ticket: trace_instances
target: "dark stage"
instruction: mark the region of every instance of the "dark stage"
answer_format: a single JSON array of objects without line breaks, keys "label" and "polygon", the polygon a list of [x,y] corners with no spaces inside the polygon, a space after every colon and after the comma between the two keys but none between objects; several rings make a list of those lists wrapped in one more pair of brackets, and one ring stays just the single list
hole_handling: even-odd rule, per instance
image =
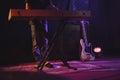
[{"label": "dark stage", "polygon": [[[120,19],[120,4],[120,0],[80,0],[83,1],[88,1],[87,6],[89,6],[89,9],[91,12],[89,29],[89,42],[92,43],[92,49],[96,48],[94,47],[99,47],[103,50],[100,53],[100,55],[96,53],[96,55],[95,53],[96,59],[93,61],[83,62],[79,59],[81,50],[80,44],[79,42],[81,29],[78,26],[80,25],[67,25],[65,31],[63,32],[64,36],[63,45],[65,55],[66,54],[69,61],[68,62],[70,65],[77,68],[77,70],[68,69],[68,68],[61,66],[62,62],[58,60],[58,56],[61,50],[57,51],[58,47],[60,47],[55,45],[51,52],[50,58],[50,62],[56,67],[52,68],[48,68],[44,66],[43,71],[37,71],[34,67],[36,64],[32,53],[31,34],[30,27],[28,27],[28,22],[20,21],[8,21],[8,17],[9,11],[11,8],[20,9],[25,9],[25,5],[24,0],[1,0],[0,3],[0,11],[1,9],[0,18],[0,80],[120,80]],[[54,21],[53,22],[55,23],[49,22],[51,23],[49,29],[50,37],[52,38],[57,29],[58,23]],[[66,6],[62,7],[60,3],[64,4],[65,3],[60,0],[54,0],[57,6],[63,9]],[[67,1],[68,0],[61,0],[63,1]],[[56,1],[60,1],[60,2],[57,3]],[[84,5],[85,9],[86,5]],[[59,42],[58,40],[58,44],[60,44]]]},{"label": "dark stage", "polygon": [[99,58],[93,61],[83,62],[80,60],[76,60],[68,61],[68,62],[72,67],[76,67],[77,69],[78,70],[69,69],[63,66],[61,66],[62,62],[60,61],[50,61],[54,66],[54,68],[51,68],[43,67],[42,71],[38,71],[34,68],[36,64],[35,62],[29,62],[17,64],[9,66],[1,66],[0,69],[0,75],[1,73],[0,78],[2,80],[119,80],[120,78],[120,58],[116,57],[118,58],[103,57],[105,58]]}]

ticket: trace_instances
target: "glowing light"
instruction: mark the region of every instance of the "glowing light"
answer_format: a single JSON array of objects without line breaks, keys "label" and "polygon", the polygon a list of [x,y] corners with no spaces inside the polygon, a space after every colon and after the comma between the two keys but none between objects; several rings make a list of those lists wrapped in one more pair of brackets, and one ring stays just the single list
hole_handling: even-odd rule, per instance
[{"label": "glowing light", "polygon": [[94,52],[99,53],[103,50],[99,47],[95,47],[94,50]]}]

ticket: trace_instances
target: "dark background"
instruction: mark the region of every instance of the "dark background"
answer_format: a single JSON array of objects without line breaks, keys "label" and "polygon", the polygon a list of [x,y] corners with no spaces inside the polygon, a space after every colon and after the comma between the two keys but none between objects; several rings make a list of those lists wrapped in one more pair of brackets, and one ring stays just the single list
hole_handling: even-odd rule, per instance
[{"label": "dark background", "polygon": [[[25,0],[13,0],[7,1],[9,0],[1,0],[0,3],[0,60],[1,64],[7,64],[23,62],[28,61],[34,61],[33,57],[31,53],[31,37],[29,28],[26,25],[26,23],[21,21],[21,22],[16,21],[12,22],[8,22],[7,17],[8,17],[9,9],[12,8],[24,8],[24,3],[21,3]],[[119,5],[120,1],[118,0],[113,1],[109,0],[89,0],[90,9],[92,13],[90,24],[90,41],[92,42],[93,46],[99,46],[102,48],[104,57],[105,56],[120,56],[120,36],[120,21],[119,23],[120,15],[120,9]],[[76,50],[76,47],[73,47],[73,49],[69,55],[73,57],[72,59],[78,59],[79,55],[78,48]],[[73,38],[69,38],[72,43]],[[71,44],[71,46],[75,45],[77,44]],[[79,44],[78,42],[77,46]],[[75,52],[75,53],[73,52],[74,50]],[[77,37],[76,38],[77,40]]]}]

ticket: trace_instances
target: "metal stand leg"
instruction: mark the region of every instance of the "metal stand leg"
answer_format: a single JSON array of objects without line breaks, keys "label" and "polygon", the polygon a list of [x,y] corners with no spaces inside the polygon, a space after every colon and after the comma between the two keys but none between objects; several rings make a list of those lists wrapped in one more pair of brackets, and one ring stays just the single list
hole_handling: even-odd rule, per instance
[{"label": "metal stand leg", "polygon": [[49,55],[56,42],[57,39],[61,33],[62,33],[65,26],[64,27],[65,23],[61,23],[63,24],[60,24],[59,29],[56,33],[54,37],[53,36],[52,40],[48,46],[47,50],[44,52],[44,56],[42,58],[41,62],[39,63],[37,68],[38,70],[42,70],[44,66],[46,61],[47,61]]},{"label": "metal stand leg", "polygon": [[[63,31],[65,26],[65,22],[62,21],[62,23],[60,23],[59,28],[55,35],[52,39],[52,40],[48,46],[47,50],[43,53],[46,55],[43,56],[41,62],[39,63],[37,68],[38,70],[42,70],[44,66],[46,61],[47,61],[48,57],[56,42],[58,38]],[[65,63],[66,62],[62,62],[68,65],[65,66],[68,67],[70,69],[78,70],[77,69],[77,68],[72,67],[67,64],[67,62]]]}]

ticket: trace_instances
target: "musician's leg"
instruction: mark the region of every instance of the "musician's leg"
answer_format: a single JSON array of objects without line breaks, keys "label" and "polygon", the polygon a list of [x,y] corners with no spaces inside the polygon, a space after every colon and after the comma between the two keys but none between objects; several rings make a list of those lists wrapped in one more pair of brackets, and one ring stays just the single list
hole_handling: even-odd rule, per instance
[{"label": "musician's leg", "polygon": [[63,35],[64,28],[62,29],[61,27],[65,27],[65,25],[61,26],[58,27],[58,32],[60,32],[60,34],[57,38],[57,42],[56,43],[57,45],[58,57],[63,63],[63,66],[67,67],[71,67],[70,66],[67,62],[67,56],[64,52],[64,51],[63,47],[64,49],[63,45],[63,37],[64,33]]},{"label": "musician's leg", "polygon": [[[41,55],[42,57],[46,56],[46,51],[48,47],[48,43],[49,37],[48,32],[46,30],[45,25],[41,20],[38,25],[36,26],[38,26],[37,29],[38,34],[37,37],[37,42],[39,46],[40,52],[41,50]],[[53,68],[53,67],[54,66],[47,61],[49,60],[45,61],[46,62],[45,65],[46,67]]]},{"label": "musician's leg", "polygon": [[58,52],[60,52],[58,54],[60,59],[63,63],[63,65],[61,65],[69,68],[72,69],[77,70],[77,68],[72,67],[68,64],[67,59],[67,55],[65,53],[63,47],[64,49],[63,44],[63,33],[61,33],[58,38],[57,43]]},{"label": "musician's leg", "polygon": [[41,61],[41,56],[39,47],[37,41],[37,35],[38,33],[36,31],[36,26],[34,22],[35,21],[30,20],[32,21],[29,21],[29,23],[31,28],[32,42],[32,51],[33,57],[34,57],[36,61]]}]

